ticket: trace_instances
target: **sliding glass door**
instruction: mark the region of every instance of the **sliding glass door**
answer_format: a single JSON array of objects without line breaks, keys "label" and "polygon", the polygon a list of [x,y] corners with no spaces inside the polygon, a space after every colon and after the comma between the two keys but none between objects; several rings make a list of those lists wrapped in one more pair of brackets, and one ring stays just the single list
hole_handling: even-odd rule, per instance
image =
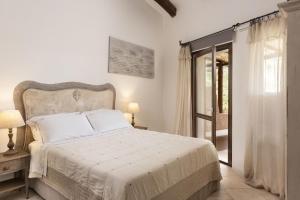
[{"label": "sliding glass door", "polygon": [[207,139],[213,142],[218,150],[220,161],[229,165],[231,165],[232,156],[231,153],[231,77],[231,43],[225,45],[215,46],[202,50],[193,53],[192,85],[193,130],[193,136],[195,137]]}]

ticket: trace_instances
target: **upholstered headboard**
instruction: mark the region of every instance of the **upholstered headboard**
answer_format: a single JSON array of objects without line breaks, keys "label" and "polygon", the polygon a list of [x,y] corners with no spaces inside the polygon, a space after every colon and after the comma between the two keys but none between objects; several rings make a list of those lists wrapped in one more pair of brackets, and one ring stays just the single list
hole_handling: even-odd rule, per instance
[{"label": "upholstered headboard", "polygon": [[[20,111],[25,121],[33,117],[37,116],[69,112],[80,112],[104,108],[115,109],[115,103],[116,95],[115,88],[109,83],[102,85],[92,85],[76,82],[69,82],[54,84],[45,84],[32,81],[25,81],[16,86],[14,93],[14,98],[15,108]],[[23,149],[27,150],[28,144],[33,141],[33,140],[30,128],[26,125],[25,127],[18,128],[17,132],[16,145],[16,149]]]}]

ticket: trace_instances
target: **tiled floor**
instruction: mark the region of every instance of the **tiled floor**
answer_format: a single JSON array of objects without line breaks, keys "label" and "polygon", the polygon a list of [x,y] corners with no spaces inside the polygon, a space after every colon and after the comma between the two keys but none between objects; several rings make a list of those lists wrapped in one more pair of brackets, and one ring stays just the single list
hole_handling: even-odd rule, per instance
[{"label": "tiled floor", "polygon": [[207,200],[279,200],[279,198],[263,190],[253,188],[244,183],[244,182],[243,178],[237,175],[231,168],[221,164],[221,168],[223,179],[221,182],[221,189],[210,196]]},{"label": "tiled floor", "polygon": [[[277,197],[269,193],[262,190],[255,189],[245,184],[242,178],[235,174],[232,169],[224,165],[221,165],[222,175],[223,175],[223,179],[221,183],[221,189],[217,192],[211,195],[208,199],[209,200],[280,200]],[[22,193],[18,193],[12,194],[13,195],[0,199],[11,200],[25,200],[23,191]],[[42,200],[39,196],[32,191],[31,190],[30,196],[30,200]]]}]

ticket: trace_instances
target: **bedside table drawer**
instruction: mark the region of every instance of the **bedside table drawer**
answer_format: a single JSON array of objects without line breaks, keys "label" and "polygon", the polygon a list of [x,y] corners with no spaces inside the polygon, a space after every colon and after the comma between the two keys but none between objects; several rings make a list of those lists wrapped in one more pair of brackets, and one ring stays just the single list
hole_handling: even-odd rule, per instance
[{"label": "bedside table drawer", "polygon": [[18,160],[13,160],[2,163],[0,163],[0,174],[10,173],[15,171],[19,171],[20,170],[25,169],[26,165],[26,160],[24,159],[20,159]]}]

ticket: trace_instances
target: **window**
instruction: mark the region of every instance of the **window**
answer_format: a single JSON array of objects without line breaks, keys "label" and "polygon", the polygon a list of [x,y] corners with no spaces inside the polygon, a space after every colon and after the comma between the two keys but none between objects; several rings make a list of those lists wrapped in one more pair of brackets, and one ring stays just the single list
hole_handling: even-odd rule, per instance
[{"label": "window", "polygon": [[281,71],[280,66],[282,66],[282,54],[280,51],[282,45],[282,41],[277,40],[279,39],[276,39],[268,41],[265,43],[264,52],[264,63],[263,67],[264,79],[264,92],[272,94],[272,93],[276,93],[280,92],[280,75]]}]

